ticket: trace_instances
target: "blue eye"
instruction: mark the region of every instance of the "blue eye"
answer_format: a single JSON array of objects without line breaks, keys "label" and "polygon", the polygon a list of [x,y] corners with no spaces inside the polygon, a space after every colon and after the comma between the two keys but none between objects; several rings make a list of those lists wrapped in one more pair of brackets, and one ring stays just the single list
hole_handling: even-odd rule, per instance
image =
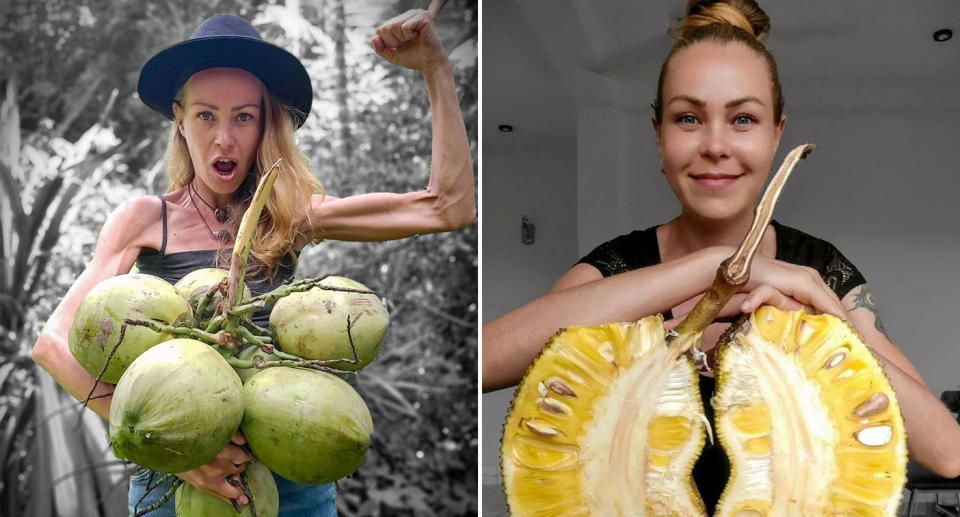
[{"label": "blue eye", "polygon": [[747,126],[757,121],[754,117],[747,115],[739,115],[735,118],[734,123],[739,126]]},{"label": "blue eye", "polygon": [[241,112],[241,113],[237,115],[237,119],[241,122],[246,122],[251,121],[253,117],[249,113]]},{"label": "blue eye", "polygon": [[204,112],[200,112],[197,116],[201,120],[207,121],[212,120],[213,117],[211,113],[207,111],[202,111]]},{"label": "blue eye", "polygon": [[687,124],[692,125],[697,123],[698,121],[697,117],[691,114],[683,114],[676,117],[676,121],[681,124]]}]

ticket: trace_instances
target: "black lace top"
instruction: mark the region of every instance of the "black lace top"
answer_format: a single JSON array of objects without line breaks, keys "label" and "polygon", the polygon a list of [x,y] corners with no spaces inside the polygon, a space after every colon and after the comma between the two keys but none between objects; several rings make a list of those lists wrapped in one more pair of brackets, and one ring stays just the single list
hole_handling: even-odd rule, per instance
[{"label": "black lace top", "polygon": [[[843,256],[837,248],[828,242],[811,236],[796,229],[772,221],[776,236],[776,259],[795,264],[814,268],[833,291],[841,299],[854,288],[867,282],[863,276],[852,263]],[[603,243],[577,262],[595,266],[605,277],[661,263],[655,226],[642,231],[635,231]],[[708,444],[694,466],[693,477],[709,514],[713,514],[716,505],[729,477],[729,462],[719,443]],[[716,387],[714,378],[701,375],[699,385],[705,414],[711,426],[715,426],[713,410],[710,401]],[[663,315],[665,319],[673,319],[669,311]]]}]

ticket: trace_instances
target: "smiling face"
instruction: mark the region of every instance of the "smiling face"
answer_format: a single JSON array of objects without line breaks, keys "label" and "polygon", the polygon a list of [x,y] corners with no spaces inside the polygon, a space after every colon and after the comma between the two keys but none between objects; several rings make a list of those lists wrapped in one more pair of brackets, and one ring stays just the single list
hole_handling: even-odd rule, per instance
[{"label": "smiling face", "polygon": [[262,135],[261,121],[262,84],[253,74],[237,68],[211,68],[196,73],[186,82],[183,106],[174,105],[174,111],[180,133],[186,141],[196,176],[194,187],[208,202],[215,201],[218,206],[226,205],[232,198],[234,193],[244,181],[255,162]]},{"label": "smiling face", "polygon": [[654,122],[665,176],[687,215],[717,221],[752,215],[754,206],[768,176],[786,119],[775,120],[771,76],[763,57],[743,44],[735,42],[721,43],[705,41],[686,47],[673,56],[663,79],[663,120]]}]

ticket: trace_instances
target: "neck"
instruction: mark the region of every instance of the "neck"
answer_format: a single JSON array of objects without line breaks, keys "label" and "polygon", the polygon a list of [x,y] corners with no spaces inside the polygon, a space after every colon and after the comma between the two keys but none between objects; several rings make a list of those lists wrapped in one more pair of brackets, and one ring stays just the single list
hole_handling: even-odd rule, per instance
[{"label": "neck", "polygon": [[737,247],[743,239],[752,224],[753,216],[753,208],[730,219],[721,221],[701,218],[685,212],[671,221],[663,225],[663,241],[667,257],[663,257],[664,261],[686,255],[708,247],[717,246],[726,246]]},{"label": "neck", "polygon": [[194,177],[191,181],[190,186],[193,190],[194,196],[201,196],[197,201],[202,205],[213,207],[213,209],[224,207],[228,207],[233,198],[232,194],[221,194],[215,193]]}]

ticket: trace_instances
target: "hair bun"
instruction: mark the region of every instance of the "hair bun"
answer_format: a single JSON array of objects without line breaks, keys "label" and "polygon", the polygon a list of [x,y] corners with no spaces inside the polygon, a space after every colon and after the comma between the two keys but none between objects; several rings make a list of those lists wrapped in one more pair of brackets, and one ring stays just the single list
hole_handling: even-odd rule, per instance
[{"label": "hair bun", "polygon": [[720,24],[732,26],[740,29],[755,37],[761,42],[765,40],[770,30],[770,19],[754,0],[690,0],[688,4],[685,17],[674,24],[669,31],[672,36],[679,39],[685,39],[694,31],[702,27],[714,24]]}]

